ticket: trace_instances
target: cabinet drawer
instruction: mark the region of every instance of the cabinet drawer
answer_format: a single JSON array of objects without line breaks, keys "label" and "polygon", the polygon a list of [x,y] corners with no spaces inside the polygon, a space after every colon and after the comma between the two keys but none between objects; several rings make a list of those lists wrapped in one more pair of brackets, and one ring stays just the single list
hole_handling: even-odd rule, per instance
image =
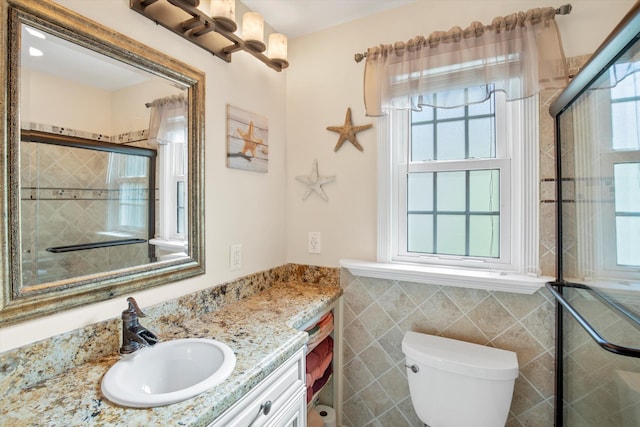
[{"label": "cabinet drawer", "polygon": [[[297,391],[304,388],[305,367],[303,350],[301,350],[289,359],[263,380],[246,395],[237,402],[212,423],[209,427],[247,427],[255,420],[251,427],[258,427],[264,425],[277,415],[280,410],[294,397]],[[270,409],[266,415],[261,406],[270,401]]]}]

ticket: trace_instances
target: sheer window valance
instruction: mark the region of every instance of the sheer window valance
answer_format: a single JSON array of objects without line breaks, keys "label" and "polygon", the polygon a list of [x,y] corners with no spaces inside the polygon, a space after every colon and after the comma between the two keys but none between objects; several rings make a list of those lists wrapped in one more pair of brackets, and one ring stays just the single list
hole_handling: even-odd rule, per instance
[{"label": "sheer window valance", "polygon": [[149,104],[150,109],[149,141],[160,145],[172,143],[186,143],[187,137],[187,129],[186,122],[188,105],[186,97],[182,95],[175,95],[158,99]]},{"label": "sheer window valance", "polygon": [[[464,29],[456,27],[447,32],[434,32],[428,37],[419,36],[406,42],[397,42],[393,45],[382,45],[368,49],[364,75],[364,93],[367,116],[378,116],[390,109],[420,109],[421,104],[439,107],[454,107],[486,100],[492,91],[505,91],[508,100],[520,99],[533,95],[546,88],[563,88],[568,82],[566,62],[555,20],[556,11],[552,8],[541,8],[495,18],[491,24],[486,26],[476,22]],[[465,91],[454,90],[480,86],[481,90]],[[447,96],[434,94],[447,90]]]}]

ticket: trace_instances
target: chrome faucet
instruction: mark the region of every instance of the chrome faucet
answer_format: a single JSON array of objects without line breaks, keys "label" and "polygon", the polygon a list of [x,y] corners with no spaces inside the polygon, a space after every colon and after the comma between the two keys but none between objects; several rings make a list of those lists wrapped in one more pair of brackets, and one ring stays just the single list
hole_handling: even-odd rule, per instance
[{"label": "chrome faucet", "polygon": [[120,349],[120,354],[124,355],[133,353],[143,347],[155,345],[159,340],[156,335],[139,324],[138,317],[147,317],[141,310],[133,297],[127,298],[128,308],[122,312],[122,345]]}]

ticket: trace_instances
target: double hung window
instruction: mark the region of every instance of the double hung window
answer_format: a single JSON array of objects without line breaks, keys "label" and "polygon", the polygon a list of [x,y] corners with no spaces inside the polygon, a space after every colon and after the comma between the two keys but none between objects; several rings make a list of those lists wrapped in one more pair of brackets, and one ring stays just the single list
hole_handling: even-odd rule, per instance
[{"label": "double hung window", "polygon": [[[422,107],[421,111],[399,110],[390,113],[390,140],[391,174],[390,197],[384,198],[391,206],[387,240],[382,234],[383,250],[378,256],[384,261],[436,266],[484,269],[522,273],[537,273],[536,241],[522,231],[535,229],[537,215],[523,215],[524,209],[537,209],[537,143],[537,127],[524,126],[524,113],[531,114],[537,98],[507,102],[503,93],[490,91],[490,96],[485,101],[452,108]],[[457,97],[472,98],[476,90],[486,91],[485,86],[456,89],[433,96],[436,101],[439,95],[450,96],[454,90]],[[522,148],[524,140],[531,145],[526,150]],[[525,158],[523,151],[533,154],[533,158]]]},{"label": "double hung window", "polygon": [[447,32],[438,31],[406,41],[372,47],[367,51],[364,75],[364,96],[367,116],[387,116],[378,123],[378,243],[376,263],[343,261],[353,274],[367,273],[375,277],[477,287],[528,292],[537,290],[545,279],[540,278],[538,240],[539,185],[538,174],[539,95],[542,90],[563,88],[567,82],[567,69],[554,17],[557,11],[552,8],[542,8],[495,18],[489,26],[475,22],[463,29],[456,27]]}]

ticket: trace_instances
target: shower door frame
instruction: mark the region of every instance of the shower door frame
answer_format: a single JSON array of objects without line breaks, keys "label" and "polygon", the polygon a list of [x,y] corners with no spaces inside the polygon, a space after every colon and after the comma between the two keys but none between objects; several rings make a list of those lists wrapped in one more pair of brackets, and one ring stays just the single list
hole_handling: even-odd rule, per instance
[{"label": "shower door frame", "polygon": [[551,105],[549,111],[555,122],[556,190],[556,233],[557,239],[556,280],[545,285],[556,299],[555,328],[555,374],[554,427],[564,427],[564,378],[563,353],[564,349],[563,332],[563,309],[567,311],[586,331],[600,347],[610,352],[624,356],[640,358],[640,349],[617,345],[606,340],[571,304],[564,296],[563,289],[580,287],[588,292],[596,292],[595,297],[631,322],[639,321],[633,314],[629,317],[624,309],[601,295],[586,285],[567,282],[564,277],[563,258],[563,224],[562,164],[560,141],[560,125],[559,116],[564,112],[587,91],[590,86],[631,46],[640,40],[640,3],[636,3],[565,89]]}]

